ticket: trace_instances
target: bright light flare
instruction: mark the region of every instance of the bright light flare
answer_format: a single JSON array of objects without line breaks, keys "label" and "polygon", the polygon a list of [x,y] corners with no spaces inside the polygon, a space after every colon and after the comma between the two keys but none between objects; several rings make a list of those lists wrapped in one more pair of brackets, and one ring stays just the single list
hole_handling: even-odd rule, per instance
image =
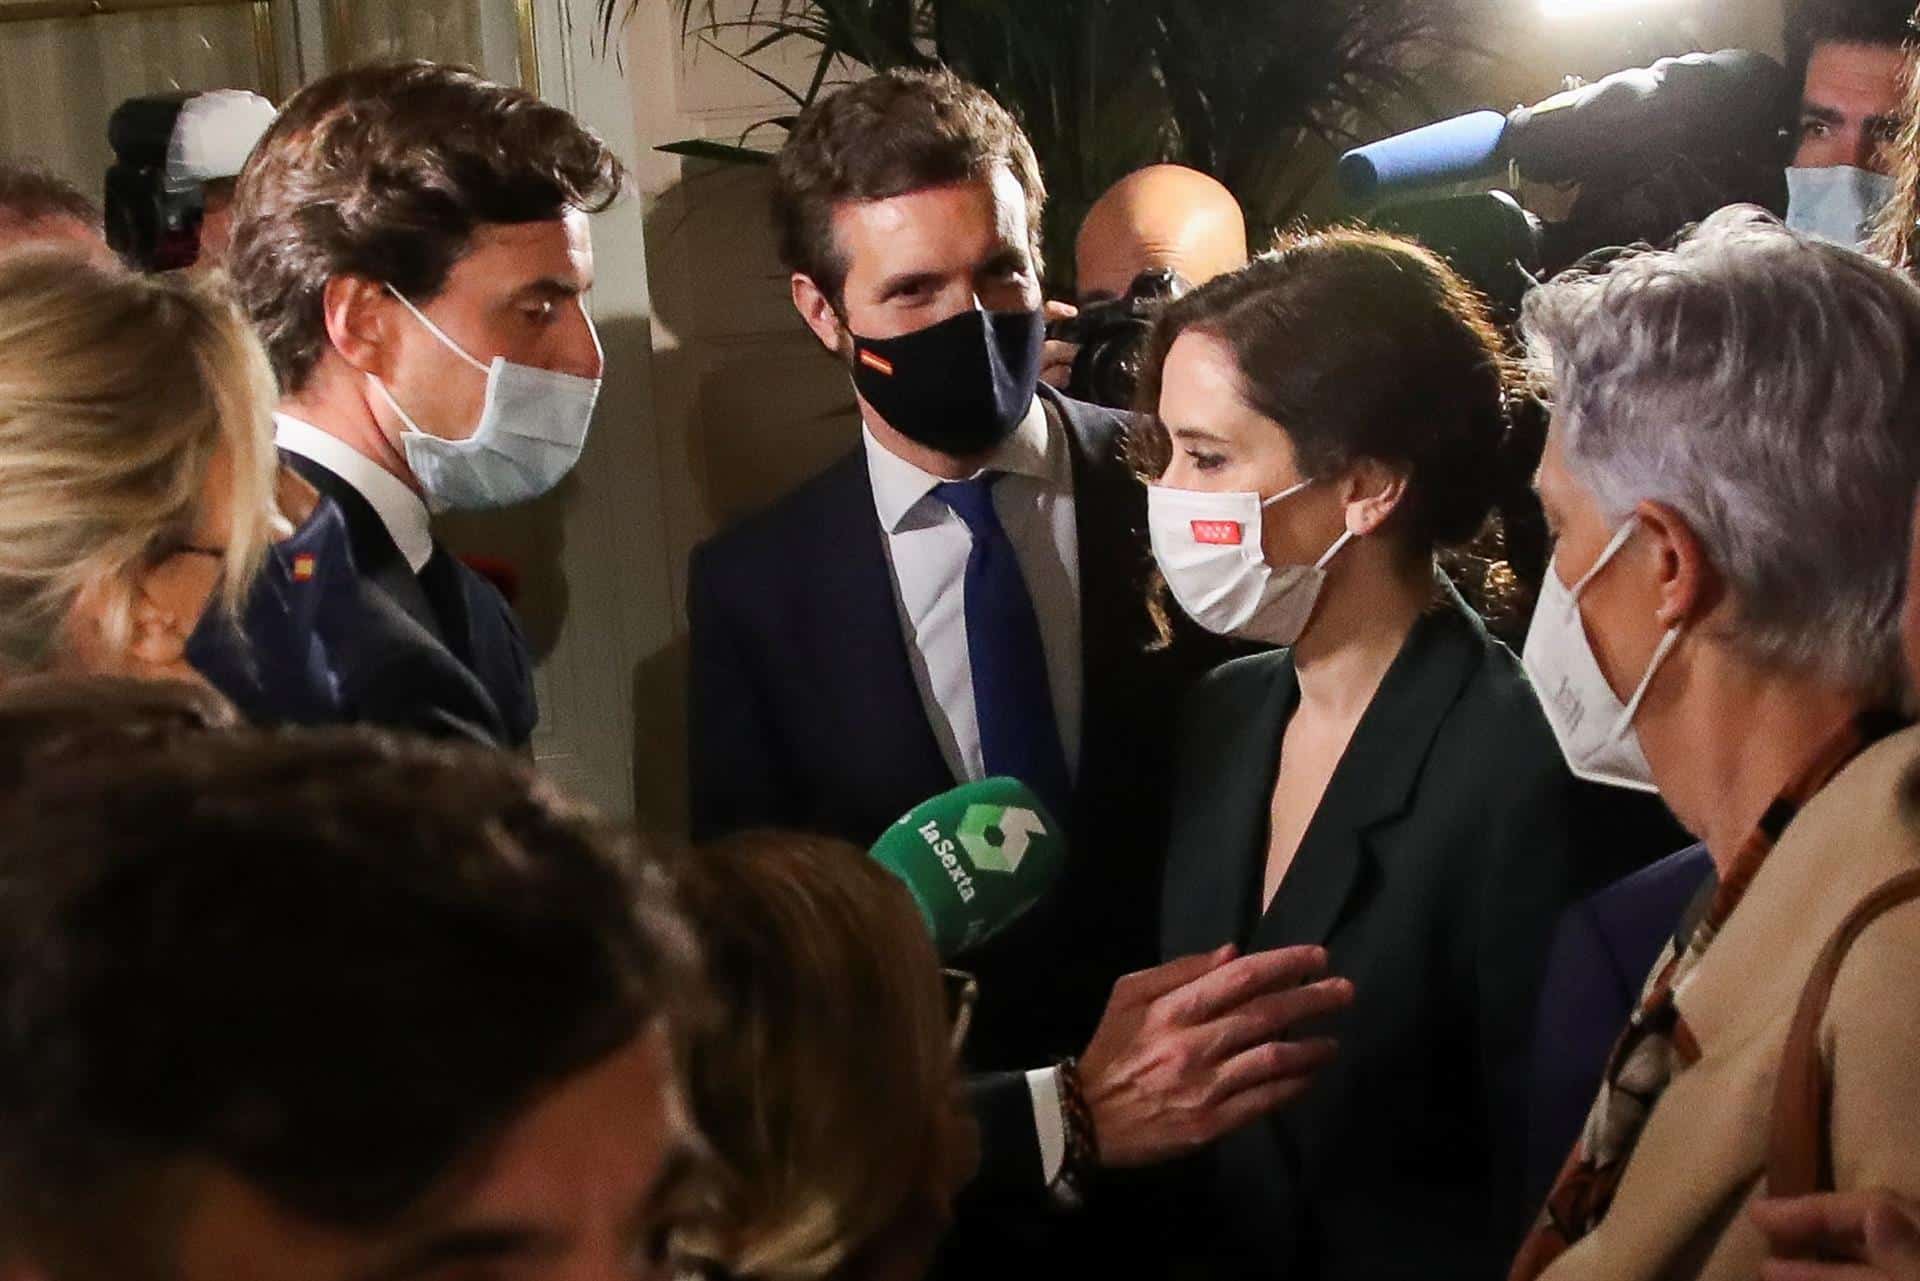
[{"label": "bright light flare", "polygon": [[1649,8],[1673,0],[1538,0],[1540,13],[1549,18],[1571,18],[1592,16]]}]

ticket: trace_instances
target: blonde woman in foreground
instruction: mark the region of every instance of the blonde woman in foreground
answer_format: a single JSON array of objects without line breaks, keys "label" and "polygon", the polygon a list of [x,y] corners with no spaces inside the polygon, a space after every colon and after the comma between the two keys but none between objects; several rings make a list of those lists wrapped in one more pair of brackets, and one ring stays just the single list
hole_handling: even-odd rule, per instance
[{"label": "blonde woman in foreground", "polygon": [[209,612],[237,617],[280,521],[274,497],[275,456],[270,435],[271,376],[256,341],[234,308],[209,289],[176,277],[144,277],[69,250],[35,246],[0,257],[0,679],[32,671],[66,670],[147,677],[191,678],[187,642]]}]

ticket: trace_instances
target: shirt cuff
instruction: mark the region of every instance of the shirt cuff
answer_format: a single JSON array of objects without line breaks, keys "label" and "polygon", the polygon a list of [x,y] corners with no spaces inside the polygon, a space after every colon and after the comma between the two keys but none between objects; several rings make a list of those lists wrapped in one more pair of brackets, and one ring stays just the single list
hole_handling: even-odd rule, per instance
[{"label": "shirt cuff", "polygon": [[1029,1071],[1026,1077],[1033,1104],[1041,1160],[1044,1185],[1051,1189],[1063,1169],[1066,1151],[1065,1121],[1060,1098],[1059,1074],[1056,1067]]}]

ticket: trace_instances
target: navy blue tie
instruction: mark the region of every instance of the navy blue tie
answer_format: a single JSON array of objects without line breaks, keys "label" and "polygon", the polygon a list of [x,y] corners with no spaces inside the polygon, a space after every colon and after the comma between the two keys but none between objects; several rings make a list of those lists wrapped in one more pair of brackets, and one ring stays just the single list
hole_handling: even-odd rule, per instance
[{"label": "navy blue tie", "polygon": [[1013,546],[996,513],[991,490],[1002,474],[988,473],[973,480],[938,484],[932,492],[968,526],[972,544],[965,572],[964,607],[973,690],[985,769],[989,776],[1010,775],[1027,784],[1061,819],[1067,815],[1071,786],[1050,689],[1041,631]]}]

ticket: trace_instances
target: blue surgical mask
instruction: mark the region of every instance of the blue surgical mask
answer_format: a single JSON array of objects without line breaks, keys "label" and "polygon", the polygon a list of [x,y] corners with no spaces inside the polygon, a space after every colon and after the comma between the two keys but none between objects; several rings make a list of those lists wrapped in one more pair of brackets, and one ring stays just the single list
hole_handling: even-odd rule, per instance
[{"label": "blue surgical mask", "polygon": [[1789,195],[1786,225],[1795,231],[1815,235],[1851,248],[1861,248],[1872,235],[1872,222],[1892,197],[1895,185],[1890,177],[1851,166],[1833,166],[1816,168],[1791,167],[1786,170]]},{"label": "blue surgical mask", "polygon": [[[551,491],[574,467],[583,449],[601,381],[515,363],[497,355],[489,366],[466,352],[411,302],[389,285],[387,290],[444,345],[488,378],[478,426],[467,439],[445,439],[422,431],[381,380],[370,375],[373,385],[406,427],[399,441],[419,487],[432,510],[475,510],[514,506]],[[594,334],[596,356],[601,352]]]}]

